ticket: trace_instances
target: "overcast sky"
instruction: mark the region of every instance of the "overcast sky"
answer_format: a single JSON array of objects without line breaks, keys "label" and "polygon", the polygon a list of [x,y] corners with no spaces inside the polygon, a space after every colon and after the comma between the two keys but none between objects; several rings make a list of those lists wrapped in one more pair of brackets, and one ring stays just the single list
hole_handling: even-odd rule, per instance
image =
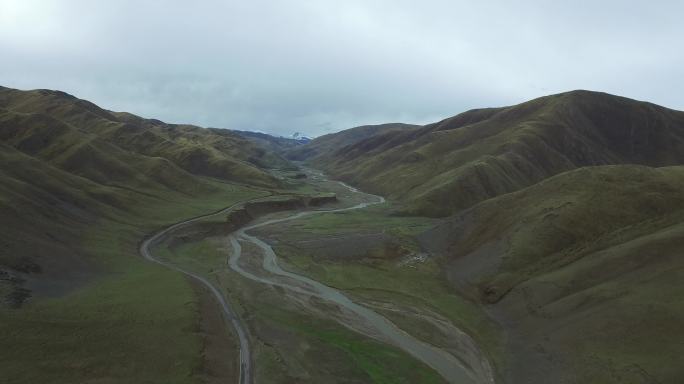
[{"label": "overcast sky", "polygon": [[163,121],[266,132],[285,135],[298,131],[314,136],[362,124],[389,122],[428,123],[476,107],[509,105],[539,96],[575,89],[599,90],[653,102],[673,108],[684,110],[684,1],[569,1],[311,0],[94,1],[90,0],[0,0],[0,85],[23,89],[46,88],[63,90],[112,110],[127,111]]}]

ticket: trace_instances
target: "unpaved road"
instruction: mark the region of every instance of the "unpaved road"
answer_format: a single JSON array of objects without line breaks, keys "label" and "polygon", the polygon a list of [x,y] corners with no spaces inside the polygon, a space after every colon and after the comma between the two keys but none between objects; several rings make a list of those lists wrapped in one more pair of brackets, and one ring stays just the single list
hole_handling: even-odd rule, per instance
[{"label": "unpaved road", "polygon": [[[246,233],[250,230],[311,215],[360,209],[384,202],[384,198],[375,195],[363,194],[372,200],[350,207],[331,210],[321,210],[298,212],[284,218],[269,220],[243,228],[228,236],[228,240],[233,249],[228,262],[230,268],[247,278],[261,283],[280,287],[295,294],[318,298],[335,305],[342,314],[334,318],[343,325],[358,332],[395,346],[403,350],[432,368],[450,383],[459,384],[494,383],[490,366],[483,357],[477,367],[467,366],[460,360],[448,352],[420,340],[402,330],[380,314],[351,300],[340,291],[304,276],[283,270],[278,264],[278,258],[272,247],[262,240]],[[255,274],[239,266],[242,253],[241,241],[255,244],[263,252],[263,261],[261,266],[266,273]],[[353,187],[340,183],[352,192],[362,194]],[[465,333],[464,338],[469,338]]]},{"label": "unpaved road", "polygon": [[192,272],[184,270],[174,265],[155,258],[150,251],[151,247],[163,239],[166,235],[179,228],[190,224],[196,221],[224,214],[241,203],[237,203],[218,212],[193,218],[173,225],[157,233],[153,236],[145,240],[141,245],[139,251],[142,256],[146,259],[182,273],[198,281],[208,288],[213,294],[220,305],[226,318],[229,319],[239,339],[239,361],[240,367],[239,384],[252,384],[252,374],[253,370],[249,342],[247,335],[246,329],[229,305],[217,287],[205,278]]}]

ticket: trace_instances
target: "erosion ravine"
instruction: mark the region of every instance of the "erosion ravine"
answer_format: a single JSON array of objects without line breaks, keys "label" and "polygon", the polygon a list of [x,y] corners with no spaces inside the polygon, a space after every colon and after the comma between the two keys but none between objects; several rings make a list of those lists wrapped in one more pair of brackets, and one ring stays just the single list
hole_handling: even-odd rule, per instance
[{"label": "erosion ravine", "polygon": [[[383,197],[362,193],[350,186],[340,183],[352,192],[365,196],[370,200],[350,207],[328,210],[318,210],[298,212],[286,217],[265,221],[245,227],[229,235],[228,240],[233,249],[228,262],[230,268],[245,277],[260,283],[280,287],[294,295],[306,295],[334,304],[342,314],[334,319],[348,328],[399,348],[432,368],[450,383],[466,384],[477,383],[493,383],[494,381],[489,363],[478,351],[480,363],[477,367],[468,366],[452,354],[416,338],[402,330],[386,318],[372,310],[351,300],[348,296],[333,288],[307,277],[284,270],[278,265],[278,258],[272,247],[264,241],[248,233],[250,230],[310,215],[360,209],[385,202]],[[242,268],[239,262],[242,252],[241,242],[252,243],[260,249],[263,254],[262,268],[267,274],[257,275]],[[322,174],[318,173],[315,178],[323,178]],[[469,338],[465,333],[461,337]]]}]

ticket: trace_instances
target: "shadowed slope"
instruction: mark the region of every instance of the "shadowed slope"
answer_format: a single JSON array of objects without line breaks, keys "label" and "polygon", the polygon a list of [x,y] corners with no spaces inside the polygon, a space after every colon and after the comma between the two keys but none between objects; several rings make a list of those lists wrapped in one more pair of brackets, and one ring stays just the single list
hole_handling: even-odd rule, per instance
[{"label": "shadowed slope", "polygon": [[456,289],[475,300],[488,304],[490,311],[508,331],[511,361],[508,374],[511,382],[546,383],[549,377],[564,378],[572,382],[649,382],[676,383],[683,373],[677,361],[684,351],[682,324],[684,320],[684,259],[681,254],[684,244],[684,167],[603,166],[585,168],[563,173],[528,188],[485,201],[451,218],[444,224],[423,235],[427,246],[444,252],[446,274]]}]

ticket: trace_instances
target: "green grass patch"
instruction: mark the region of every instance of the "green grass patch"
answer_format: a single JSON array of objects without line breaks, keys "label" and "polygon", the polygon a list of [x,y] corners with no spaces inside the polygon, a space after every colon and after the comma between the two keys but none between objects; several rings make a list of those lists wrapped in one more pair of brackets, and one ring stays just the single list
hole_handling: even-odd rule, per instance
[{"label": "green grass patch", "polygon": [[0,371],[6,383],[142,382],[147,383],[191,383],[200,382],[196,374],[201,367],[201,337],[196,333],[199,319],[197,303],[188,281],[180,274],[144,260],[138,255],[138,246],[143,237],[162,227],[186,218],[214,211],[242,200],[265,195],[261,191],[210,181],[220,188],[219,192],[202,198],[184,197],[171,193],[158,195],[156,199],[145,199],[129,214],[114,210],[97,224],[83,230],[80,250],[96,267],[95,277],[65,295],[54,298],[32,298],[21,309],[0,311],[0,344],[13,347],[0,349]]},{"label": "green grass patch", "polygon": [[192,373],[200,367],[200,339],[194,334],[197,321],[197,304],[188,284],[180,275],[140,261],[132,262],[127,270],[101,279],[71,294],[59,298],[32,301],[19,310],[4,312],[0,326],[3,345],[10,345],[14,348],[3,348],[0,370],[3,374],[3,381],[9,383],[70,383],[97,380],[105,382],[193,383]]},{"label": "green grass patch", "polygon": [[222,244],[223,238],[209,238],[203,240],[180,244],[171,248],[166,244],[161,244],[154,249],[154,254],[159,258],[172,263],[181,267],[185,270],[193,271],[202,274],[208,274],[220,269],[227,269],[226,260],[229,255],[227,252],[218,249],[222,247],[228,247],[228,244]]},{"label": "green grass patch", "polygon": [[[289,366],[283,372],[288,372],[294,369],[311,369],[302,367],[318,367],[306,374],[316,375],[316,370],[341,369],[348,371],[349,377],[368,376],[373,383],[441,383],[442,379],[436,372],[399,350],[350,331],[334,322],[292,311],[286,303],[275,305],[261,293],[250,298],[249,305],[254,308],[249,311],[250,324],[264,322],[284,332],[295,332],[297,339],[306,340],[301,342],[329,352],[313,353],[301,351],[279,349],[278,344],[269,343],[269,348],[255,348],[257,365],[264,378],[270,377],[280,371],[278,354],[296,354],[298,363],[304,365],[295,367]],[[169,248],[167,244],[161,244],[155,253],[183,268],[195,271],[206,276],[218,269],[225,268],[226,253],[218,249],[221,245],[217,238],[209,238],[204,240],[182,244]],[[229,279],[220,279],[222,284],[234,284],[233,279],[244,279],[232,273]],[[293,372],[294,378],[305,373]],[[342,355],[346,360],[338,361]],[[233,293],[234,287],[227,290]],[[246,300],[241,294],[240,300]]]},{"label": "green grass patch", "polygon": [[385,213],[385,208],[372,206],[366,209],[327,213],[322,213],[302,218],[291,222],[298,231],[315,234],[334,234],[342,232],[357,232],[360,230],[384,230],[389,233],[400,236],[406,236],[415,235],[428,229],[435,223],[434,219],[421,217],[399,216],[390,216]]},{"label": "green grass patch", "polygon": [[355,368],[369,377],[371,382],[380,384],[401,383],[443,383],[442,379],[435,371],[414,359],[404,352],[348,330],[332,322],[319,320],[309,317],[304,317],[295,313],[271,307],[265,307],[258,311],[260,316],[277,325],[296,332],[302,337],[321,343],[326,346],[343,351]]},{"label": "green grass patch", "polygon": [[[501,335],[497,326],[487,317],[482,308],[458,295],[450,288],[440,275],[440,268],[438,264],[429,260],[409,267],[397,267],[395,263],[375,263],[371,266],[358,263],[338,263],[316,260],[300,252],[294,252],[285,247],[277,247],[278,255],[286,255],[286,260],[295,270],[333,287],[350,293],[351,295],[366,299],[386,301],[418,308],[422,307],[445,316],[457,326],[468,332],[486,352],[496,359],[502,359]],[[408,329],[409,333],[418,334],[425,333],[422,329]]]}]

